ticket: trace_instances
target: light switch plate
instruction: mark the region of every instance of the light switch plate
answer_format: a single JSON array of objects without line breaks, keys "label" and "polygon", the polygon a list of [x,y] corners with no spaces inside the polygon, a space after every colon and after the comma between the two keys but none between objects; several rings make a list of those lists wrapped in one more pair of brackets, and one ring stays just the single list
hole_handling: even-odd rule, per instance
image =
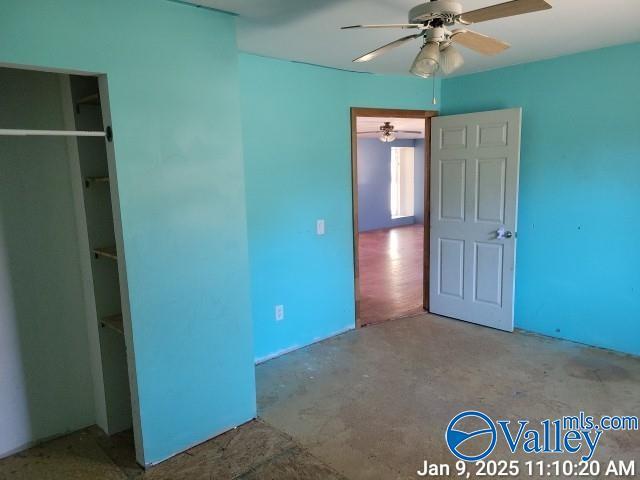
[{"label": "light switch plate", "polygon": [[325,220],[323,219],[318,219],[316,223],[316,227],[317,235],[324,235],[325,233]]},{"label": "light switch plate", "polygon": [[282,305],[276,305],[275,308],[275,319],[276,321],[280,321],[284,319],[284,306]]}]

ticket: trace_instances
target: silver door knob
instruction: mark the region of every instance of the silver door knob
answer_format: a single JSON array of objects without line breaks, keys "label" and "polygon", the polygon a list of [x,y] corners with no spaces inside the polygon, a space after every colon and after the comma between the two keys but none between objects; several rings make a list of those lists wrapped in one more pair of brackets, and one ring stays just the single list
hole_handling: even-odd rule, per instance
[{"label": "silver door knob", "polygon": [[514,237],[512,232],[507,230],[502,225],[496,232],[496,239],[502,239]]}]

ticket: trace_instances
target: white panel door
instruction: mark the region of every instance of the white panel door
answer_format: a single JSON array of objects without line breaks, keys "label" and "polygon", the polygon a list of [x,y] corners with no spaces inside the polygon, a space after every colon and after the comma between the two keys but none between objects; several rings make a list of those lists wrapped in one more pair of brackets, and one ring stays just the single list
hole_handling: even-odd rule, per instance
[{"label": "white panel door", "polygon": [[430,312],[508,331],[513,331],[516,234],[521,113],[520,108],[432,118],[431,150],[430,308]]}]

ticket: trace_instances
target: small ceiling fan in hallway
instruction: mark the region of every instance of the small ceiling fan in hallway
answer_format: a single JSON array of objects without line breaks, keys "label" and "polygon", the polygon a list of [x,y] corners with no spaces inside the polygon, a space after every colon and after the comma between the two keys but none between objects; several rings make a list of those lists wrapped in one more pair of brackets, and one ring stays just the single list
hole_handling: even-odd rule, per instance
[{"label": "small ceiling fan in hallway", "polygon": [[379,127],[379,130],[375,131],[371,131],[357,132],[358,135],[369,134],[379,134],[379,140],[385,143],[392,142],[396,139],[396,133],[417,134],[423,133],[419,131],[405,130],[395,130],[395,127],[389,121],[385,121],[383,125]]},{"label": "small ceiling fan in hallway", "polygon": [[377,28],[394,28],[418,30],[418,32],[401,38],[374,50],[353,60],[355,62],[364,62],[369,61],[403,44],[422,37],[423,45],[411,67],[410,72],[420,77],[429,78],[440,72],[446,75],[454,72],[464,64],[464,58],[452,44],[458,44],[484,55],[494,55],[500,53],[510,47],[509,43],[463,28],[451,30],[447,28],[459,24],[465,26],[476,23],[544,10],[552,8],[545,0],[515,0],[463,13],[462,5],[454,0],[433,0],[429,2],[418,5],[409,11],[409,24],[399,24],[353,25],[341,29]]}]

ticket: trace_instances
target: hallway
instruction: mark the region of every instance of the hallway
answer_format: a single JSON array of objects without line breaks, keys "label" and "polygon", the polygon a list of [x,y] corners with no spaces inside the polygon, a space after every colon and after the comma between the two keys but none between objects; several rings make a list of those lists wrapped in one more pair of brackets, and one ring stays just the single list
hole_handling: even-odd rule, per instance
[{"label": "hallway", "polygon": [[424,243],[423,225],[416,224],[407,226],[359,233],[359,262],[360,292],[359,317],[363,325],[379,323],[389,319],[402,317],[422,312],[423,247]]}]

